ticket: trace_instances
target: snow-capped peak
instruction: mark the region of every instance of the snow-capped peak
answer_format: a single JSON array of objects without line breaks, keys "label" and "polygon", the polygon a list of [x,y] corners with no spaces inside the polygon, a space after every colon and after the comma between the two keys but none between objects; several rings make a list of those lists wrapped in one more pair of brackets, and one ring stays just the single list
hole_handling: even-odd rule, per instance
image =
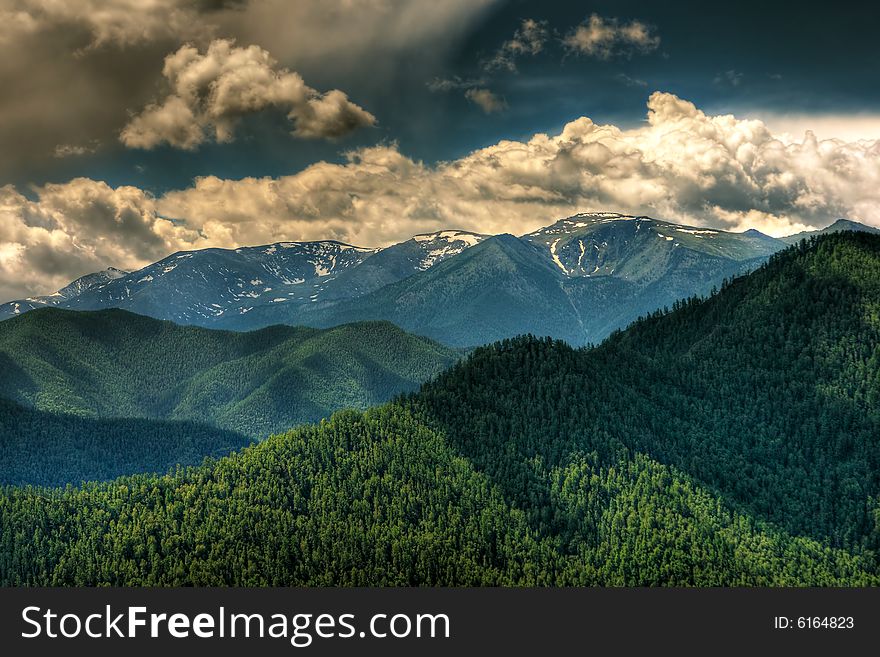
[{"label": "snow-capped peak", "polygon": [[618,219],[632,219],[636,217],[632,215],[628,215],[616,212],[606,212],[586,212],[578,213],[566,219],[568,220],[579,219],[598,219],[596,220],[607,219],[611,220]]},{"label": "snow-capped peak", "polygon": [[466,231],[454,230],[444,230],[435,232],[416,235],[412,238],[418,242],[431,242],[435,241],[456,242],[463,242],[470,246],[476,245],[487,236]]},{"label": "snow-capped peak", "polygon": [[363,253],[373,252],[375,249],[360,247],[341,242],[334,240],[318,240],[316,241],[304,241],[280,242],[256,248],[272,249],[273,252],[279,248],[286,249],[302,248],[323,250],[352,251]]},{"label": "snow-capped peak", "polygon": [[484,240],[487,236],[466,231],[456,230],[445,230],[432,233],[420,234],[412,238],[426,253],[417,267],[422,270],[427,269],[447,258],[458,254]]},{"label": "snow-capped peak", "polygon": [[640,217],[613,212],[583,212],[559,220],[553,224],[527,234],[526,237],[540,237],[550,235],[568,233],[580,229],[608,223],[624,221],[651,221],[646,217]]},{"label": "snow-capped peak", "polygon": [[80,277],[52,295],[65,299],[71,299],[81,294],[85,291],[102,286],[109,282],[126,276],[128,272],[112,267],[107,268],[107,269]]}]

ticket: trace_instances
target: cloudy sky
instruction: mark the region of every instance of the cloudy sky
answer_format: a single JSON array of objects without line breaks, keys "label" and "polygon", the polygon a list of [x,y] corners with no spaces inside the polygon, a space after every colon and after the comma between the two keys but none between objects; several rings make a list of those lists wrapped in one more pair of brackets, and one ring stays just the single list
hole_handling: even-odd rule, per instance
[{"label": "cloudy sky", "polygon": [[454,228],[521,234],[578,211],[613,210],[735,230],[755,228],[777,236],[827,224],[841,216],[880,226],[880,50],[875,33],[880,6],[842,0],[822,11],[794,11],[789,3],[676,1],[380,0],[0,0],[0,301],[54,291],[79,275],[111,266],[133,270],[177,250],[327,238],[378,247],[433,229]]}]

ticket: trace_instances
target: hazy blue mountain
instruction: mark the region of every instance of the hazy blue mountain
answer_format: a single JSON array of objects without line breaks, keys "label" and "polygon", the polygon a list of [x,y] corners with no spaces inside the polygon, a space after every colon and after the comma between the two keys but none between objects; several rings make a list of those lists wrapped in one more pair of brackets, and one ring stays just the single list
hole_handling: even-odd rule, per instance
[{"label": "hazy blue mountain", "polygon": [[641,217],[601,213],[576,215],[518,239],[510,234],[488,239],[464,253],[437,266],[353,300],[318,310],[309,320],[323,326],[364,319],[387,319],[411,331],[454,345],[476,345],[519,334],[549,335],[577,344],[596,342],[640,316],[685,297],[707,294],[722,281],[756,267],[785,244],[753,230],[742,234],[683,226]]},{"label": "hazy blue mountain", "polygon": [[39,296],[0,304],[0,320],[17,315],[39,308],[58,306],[62,306],[83,293],[100,287],[119,278],[126,276],[128,272],[111,267],[105,270],[80,277],[51,295]]},{"label": "hazy blue mountain", "polygon": [[93,310],[114,307],[157,318],[171,320],[178,323],[210,326],[225,315],[244,315],[263,304],[308,303],[318,295],[323,285],[340,272],[358,265],[374,251],[333,241],[318,242],[285,242],[263,246],[233,249],[208,249],[178,253],[99,288],[83,293],[63,306],[78,310]]},{"label": "hazy blue mountain", "polygon": [[467,346],[521,333],[550,334],[574,341],[582,342],[582,332],[578,316],[563,287],[564,276],[534,245],[511,235],[499,235],[485,240],[457,256],[417,274],[346,303],[330,307],[313,319],[321,325],[329,326],[358,319],[386,319],[410,331],[428,336],[448,344]]},{"label": "hazy blue mountain", "polygon": [[827,227],[821,229],[810,231],[805,231],[792,235],[780,238],[788,244],[793,244],[803,239],[824,234],[841,232],[845,231],[856,232],[867,232],[875,234],[880,234],[880,229],[857,222],[845,219],[839,219]]},{"label": "hazy blue mountain", "polygon": [[644,217],[636,217],[611,213],[594,213],[576,215],[524,236],[527,241],[547,249],[546,253],[566,277],[582,277],[614,276],[638,283],[652,282],[666,276],[675,251],[683,249],[703,255],[739,262],[768,257],[783,246],[780,241],[754,230],[738,233],[679,225]]},{"label": "hazy blue mountain", "polygon": [[[114,307],[182,324],[246,331],[279,324],[327,327],[352,321],[375,319],[392,321],[406,329],[455,346],[471,346],[523,333],[549,335],[578,344],[598,341],[642,315],[694,295],[705,295],[726,279],[751,270],[799,236],[779,240],[754,230],[739,233],[681,225],[655,219],[611,213],[582,213],[520,237],[506,235],[491,237],[455,229],[430,233],[381,249],[368,249],[335,242],[290,242],[231,250],[211,249],[175,254],[141,270],[95,285],[86,285],[78,294],[53,296],[53,305],[82,311]],[[0,306],[0,317],[21,313],[44,304],[26,301]],[[876,229],[842,219],[823,231]]]},{"label": "hazy blue mountain", "polygon": [[319,318],[330,307],[335,307],[348,300],[363,296],[416,274],[459,254],[468,248],[484,240],[488,236],[457,230],[448,230],[415,236],[411,239],[377,251],[362,261],[358,266],[347,268],[335,273],[311,288],[312,294],[306,299],[296,299],[282,305],[265,303],[254,306],[253,310],[246,313],[230,313],[218,318],[214,324],[218,327],[233,329],[250,329],[279,323],[321,325]]},{"label": "hazy blue mountain", "polygon": [[466,249],[479,243],[488,236],[464,231],[449,230],[417,235],[408,240],[377,251],[374,255],[363,261],[360,266],[341,272],[330,281],[323,292],[318,298],[319,302],[337,299],[358,297],[427,269],[461,253]]},{"label": "hazy blue mountain", "polygon": [[564,287],[579,315],[583,330],[582,338],[574,343],[597,342],[616,329],[624,327],[640,316],[670,305],[678,299],[707,294],[724,280],[752,270],[785,245],[778,240],[753,230],[739,233],[678,225],[645,217],[636,217],[610,213],[577,215],[530,234],[524,238],[540,248],[565,277]]},{"label": "hazy blue mountain", "polygon": [[208,249],[177,253],[135,272],[128,273],[112,269],[82,278],[50,296],[10,302],[0,306],[0,320],[42,307],[55,306],[78,310],[119,308],[147,316],[200,326],[246,330],[278,323],[309,324],[310,315],[329,304],[360,296],[429,268],[481,241],[485,236],[457,229],[421,235],[381,250],[358,247],[334,241],[302,242],[282,242],[270,245],[232,249]]}]

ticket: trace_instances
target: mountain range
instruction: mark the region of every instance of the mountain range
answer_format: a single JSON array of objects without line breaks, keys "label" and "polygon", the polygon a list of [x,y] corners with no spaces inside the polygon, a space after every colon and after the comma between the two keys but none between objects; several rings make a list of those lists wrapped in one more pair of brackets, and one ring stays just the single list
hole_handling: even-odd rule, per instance
[{"label": "mountain range", "polygon": [[[777,239],[752,230],[741,233],[685,226],[648,218],[609,213],[589,213],[572,216],[528,235],[485,235],[455,230],[424,234],[383,249],[366,249],[336,242],[284,242],[265,246],[201,250],[174,254],[134,273],[111,269],[79,279],[54,295],[0,304],[0,320],[40,307],[53,306],[77,310],[119,308],[150,317],[211,328],[251,330],[279,324],[327,327],[363,320],[388,320],[407,330],[453,346],[473,346],[524,333],[553,336],[576,345],[595,343],[644,314],[695,294],[704,296],[723,281],[755,268],[771,255],[807,234]],[[820,232],[851,230],[878,231],[862,224],[841,220]]]},{"label": "mountain range", "polygon": [[[815,236],[772,255],[747,275],[727,280],[708,298],[692,296],[650,313],[595,347],[576,348],[554,339],[522,336],[477,348],[416,391],[364,412],[343,410],[320,424],[296,428],[197,467],[61,489],[6,487],[0,490],[0,583],[16,585],[354,585],[866,586],[880,584],[880,311],[880,236],[859,232]],[[218,350],[245,351],[285,344],[289,327],[237,334],[165,325],[143,359],[131,373],[144,372],[113,404],[164,403],[167,385],[175,408],[192,378],[173,383],[197,361],[210,370]],[[424,271],[433,274],[488,247],[540,277],[613,266],[636,278],[640,263],[612,257],[587,261],[588,234],[564,242],[558,231],[527,238],[492,237]],[[43,310],[2,324],[1,329],[48,321],[40,330],[86,318],[96,326],[67,329],[45,349],[48,355],[81,337],[92,343],[97,364],[138,347],[140,335],[115,343],[118,326],[108,336],[100,322],[132,319],[120,311],[98,314]],[[678,252],[675,241],[712,239],[652,223],[614,226],[629,241],[649,238]],[[76,383],[59,375],[44,362],[20,364],[19,389],[28,392],[28,379],[55,382],[51,399],[61,400]],[[225,399],[211,389],[213,377],[198,385],[195,405],[204,414]],[[120,385],[108,372],[108,381],[75,398],[86,410]],[[32,433],[32,456],[45,444],[60,450],[67,436]],[[546,267],[526,255],[542,248],[550,254]],[[205,344],[196,351],[181,349],[192,335]],[[84,355],[76,370],[88,381],[90,360]]]}]

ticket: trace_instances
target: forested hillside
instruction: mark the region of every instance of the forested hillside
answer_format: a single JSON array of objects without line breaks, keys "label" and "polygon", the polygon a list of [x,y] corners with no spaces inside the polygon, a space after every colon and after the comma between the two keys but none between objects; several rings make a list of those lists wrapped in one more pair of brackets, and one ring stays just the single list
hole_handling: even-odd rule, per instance
[{"label": "forested hillside", "polygon": [[618,371],[627,363],[620,382],[636,392],[653,415],[650,431],[635,446],[652,442],[652,455],[683,467],[751,510],[796,532],[821,537],[836,545],[880,548],[880,268],[880,236],[852,233],[815,239],[776,257],[756,275],[737,280],[709,302],[685,304],[669,316],[646,320],[607,343],[597,354]]},{"label": "forested hillside", "polygon": [[[478,350],[472,357],[423,389],[415,403],[480,468],[492,474],[513,501],[524,501],[540,495],[547,471],[563,462],[573,450],[596,451],[603,460],[638,451],[677,467],[719,492],[745,512],[774,522],[796,534],[809,535],[835,546],[875,550],[880,546],[878,494],[880,490],[880,237],[860,233],[829,236],[787,250],[754,274],[738,279],[707,301],[680,302],[671,313],[658,312],[592,350],[577,351],[554,341],[516,340]],[[498,453],[517,453],[518,461],[498,460]]]},{"label": "forested hillside", "polygon": [[207,457],[222,457],[249,444],[252,440],[243,434],[189,421],[170,421],[129,418],[98,419],[39,411],[0,399],[0,483],[16,485],[33,484],[47,486],[62,486],[71,483],[112,479],[123,475],[141,472],[165,472],[179,464],[198,465]]},{"label": "forested hillside", "polygon": [[594,455],[573,454],[564,464],[547,472],[542,505],[555,526],[538,529],[530,521],[538,509],[510,504],[494,481],[454,451],[441,435],[421,425],[405,409],[391,405],[365,413],[344,412],[318,427],[305,427],[249,448],[230,458],[163,477],[139,476],[67,490],[6,489],[0,500],[0,582],[9,585],[291,585],[726,585],[866,584],[878,581],[869,561],[783,532],[728,510],[722,501],[681,474],[644,456],[601,464]]},{"label": "forested hillside", "polygon": [[42,410],[92,417],[131,417],[203,421],[258,437],[302,423],[321,419],[339,408],[376,405],[399,393],[413,390],[456,360],[460,353],[423,338],[409,335],[387,322],[366,322],[322,330],[299,327],[276,326],[246,334],[186,327],[117,310],[80,312],[46,308],[0,323],[0,362],[6,375],[0,381],[0,397]]},{"label": "forested hillside", "polygon": [[347,325],[327,330],[277,326],[246,334],[180,326],[116,310],[82,313],[46,308],[0,323],[0,483],[64,484],[142,472],[161,472],[178,463],[195,465],[208,455],[219,455],[298,424],[319,420],[342,408],[364,408],[383,402],[400,393],[415,390],[420,383],[440,372],[459,357],[460,353],[382,322]]},{"label": "forested hillside", "polygon": [[162,476],[140,476],[64,490],[7,487],[0,498],[0,575],[7,584],[351,584],[878,585],[880,438],[880,237],[860,233],[823,236],[785,251],[755,273],[734,281],[706,301],[692,299],[641,321],[596,348],[576,350],[560,342],[526,336],[481,348],[415,393],[363,414],[347,411],[318,426],[303,427],[214,462]]}]

